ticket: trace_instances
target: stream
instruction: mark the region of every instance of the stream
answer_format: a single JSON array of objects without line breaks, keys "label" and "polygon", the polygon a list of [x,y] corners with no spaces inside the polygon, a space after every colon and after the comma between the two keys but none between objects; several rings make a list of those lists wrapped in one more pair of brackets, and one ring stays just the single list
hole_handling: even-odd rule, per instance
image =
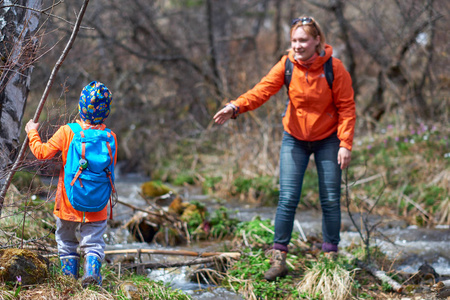
[{"label": "stream", "polygon": [[[380,222],[378,229],[390,242],[385,239],[374,239],[372,243],[378,245],[387,256],[395,262],[395,268],[400,271],[411,273],[417,272],[419,267],[426,262],[433,267],[440,276],[450,276],[450,226],[440,226],[431,229],[409,226],[403,221],[381,216],[371,216],[370,223]],[[218,287],[208,288],[209,286],[205,284],[200,285],[189,281],[187,277],[189,267],[185,267],[170,271],[163,269],[149,270],[148,276],[153,280],[166,282],[175,288],[180,289],[194,299],[242,299],[242,297],[227,289]],[[266,219],[274,220],[276,207],[258,207],[247,204],[228,202],[224,203],[205,195],[201,195],[199,191],[182,188],[178,192],[184,201],[199,201],[205,204],[210,213],[223,205],[235,214],[229,216],[247,222],[256,216]],[[187,250],[200,252],[211,251],[223,251],[223,242],[203,242],[181,247],[163,247],[153,243],[142,243],[134,242],[127,230],[119,227],[115,229],[108,228],[105,237],[107,244],[106,250],[140,249],[154,249]],[[149,179],[137,174],[129,174],[125,176],[116,175],[116,188],[119,194],[119,200],[144,209],[148,206],[140,195],[141,184]],[[306,236],[318,236],[321,232],[321,211],[305,211],[297,210],[296,219],[300,226],[294,226],[295,231],[302,230]],[[360,237],[347,213],[342,213],[341,247],[345,247],[353,243],[360,243]],[[114,210],[114,220],[126,222],[133,214],[133,210],[118,203]],[[151,262],[160,262],[177,259],[177,257],[165,257],[161,255],[151,255]],[[355,215],[354,219],[359,221],[359,216]]]}]

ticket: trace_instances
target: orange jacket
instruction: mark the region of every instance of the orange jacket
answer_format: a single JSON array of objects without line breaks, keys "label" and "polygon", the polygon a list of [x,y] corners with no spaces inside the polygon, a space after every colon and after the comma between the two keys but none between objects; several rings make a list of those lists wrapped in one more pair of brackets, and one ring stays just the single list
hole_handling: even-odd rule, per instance
[{"label": "orange jacket", "polygon": [[[68,150],[74,134],[68,125],[65,125],[60,127],[47,143],[42,143],[38,131],[33,129],[28,132],[29,144],[31,150],[37,159],[50,159],[61,150],[63,165],[60,171],[55,201],[59,205],[55,205],[53,213],[59,218],[68,221],[79,222],[83,222],[83,212],[75,210],[70,203],[68,199],[64,185],[64,166],[66,162]],[[102,221],[107,219],[107,205],[102,211],[96,212],[86,212],[84,217],[84,222],[89,222]],[[81,125],[83,129],[86,129],[88,125],[84,124],[84,122],[78,120],[77,122]],[[98,128],[103,130],[106,126],[102,123]],[[117,151],[115,152],[114,165],[117,160]],[[116,135],[112,132],[113,135],[117,146],[117,140]]]},{"label": "orange jacket", "polygon": [[256,86],[231,103],[238,107],[240,113],[256,109],[267,101],[284,86],[285,65],[286,59],[290,59],[294,65],[292,77],[289,89],[289,96],[290,100],[283,121],[284,130],[299,140],[308,141],[315,141],[324,139],[336,131],[341,142],[340,146],[351,150],[353,141],[356,116],[353,90],[351,77],[340,60],[333,57],[333,69],[334,75],[333,92],[329,87],[325,77],[323,65],[332,54],[332,46],[325,45],[325,56],[319,56],[308,69],[300,65],[293,57],[293,50],[284,56]]}]

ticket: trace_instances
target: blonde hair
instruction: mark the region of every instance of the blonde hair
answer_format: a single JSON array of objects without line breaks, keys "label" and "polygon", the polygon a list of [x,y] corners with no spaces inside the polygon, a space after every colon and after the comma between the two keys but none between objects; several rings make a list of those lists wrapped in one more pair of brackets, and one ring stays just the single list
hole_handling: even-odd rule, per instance
[{"label": "blonde hair", "polygon": [[[320,39],[319,43],[316,48],[316,52],[319,54],[324,50],[325,46],[325,36],[319,24],[313,17],[305,16],[301,16],[298,18],[293,20],[293,25],[291,25],[290,33],[290,37],[291,39],[293,34],[298,28],[302,27],[307,34],[314,38],[318,37],[319,35]],[[307,20],[307,18],[311,19],[311,22],[307,23],[301,20],[306,18]]]}]

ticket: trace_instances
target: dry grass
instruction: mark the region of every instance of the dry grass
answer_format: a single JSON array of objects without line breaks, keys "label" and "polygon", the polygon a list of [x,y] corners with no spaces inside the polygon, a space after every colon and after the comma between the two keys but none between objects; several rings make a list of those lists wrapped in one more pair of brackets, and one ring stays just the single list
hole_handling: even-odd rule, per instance
[{"label": "dry grass", "polygon": [[330,263],[325,259],[312,266],[305,274],[301,282],[297,285],[297,289],[300,295],[305,294],[316,298],[317,297],[324,300],[340,300],[349,299],[351,296],[351,288],[353,281],[352,273],[342,268],[339,264]]},{"label": "dry grass", "polygon": [[181,292],[172,290],[160,283],[154,282],[142,276],[137,276],[131,275],[122,280],[117,278],[114,272],[105,272],[103,287],[95,286],[91,286],[87,288],[82,288],[80,280],[76,281],[69,276],[65,276],[58,273],[51,275],[46,283],[30,286],[22,286],[20,290],[18,285],[13,286],[9,283],[4,283],[0,285],[0,299],[36,299],[51,300],[55,299],[88,300],[125,299],[191,299]]}]

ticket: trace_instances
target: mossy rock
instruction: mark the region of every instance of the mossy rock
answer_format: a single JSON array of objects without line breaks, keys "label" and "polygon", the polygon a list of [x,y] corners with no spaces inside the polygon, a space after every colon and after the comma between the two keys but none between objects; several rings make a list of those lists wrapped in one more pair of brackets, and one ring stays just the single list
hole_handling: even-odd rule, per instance
[{"label": "mossy rock", "polygon": [[189,205],[189,203],[185,203],[180,196],[176,196],[175,198],[170,204],[168,208],[168,211],[171,213],[178,215],[182,215],[183,211],[185,210],[187,205]]},{"label": "mossy rock", "polygon": [[164,195],[170,192],[171,190],[170,188],[160,182],[156,181],[150,181],[143,183],[141,187],[142,194],[146,197],[156,197]]},{"label": "mossy rock", "polygon": [[48,278],[48,269],[47,262],[45,258],[29,250],[12,248],[10,249],[0,250],[0,279],[3,281],[17,282],[20,275],[22,285],[28,285],[41,283]]}]

